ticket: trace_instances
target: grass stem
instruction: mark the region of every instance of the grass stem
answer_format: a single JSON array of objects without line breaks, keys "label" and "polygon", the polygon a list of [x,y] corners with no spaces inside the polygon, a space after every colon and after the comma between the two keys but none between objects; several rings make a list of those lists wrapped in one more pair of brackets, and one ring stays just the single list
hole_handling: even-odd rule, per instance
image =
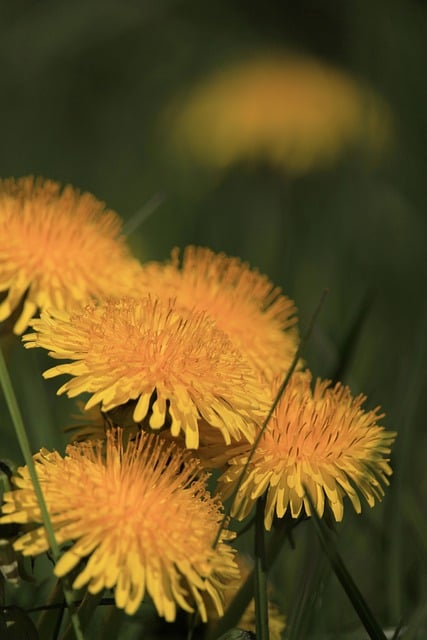
[{"label": "grass stem", "polygon": [[[29,472],[34,489],[39,505],[43,523],[55,563],[59,558],[60,552],[41,487],[32,455],[26,431],[6,365],[2,350],[0,348],[0,381],[22,453]],[[66,580],[62,580],[63,590],[76,640],[83,640],[83,637],[78,617],[73,602],[73,593]]]}]

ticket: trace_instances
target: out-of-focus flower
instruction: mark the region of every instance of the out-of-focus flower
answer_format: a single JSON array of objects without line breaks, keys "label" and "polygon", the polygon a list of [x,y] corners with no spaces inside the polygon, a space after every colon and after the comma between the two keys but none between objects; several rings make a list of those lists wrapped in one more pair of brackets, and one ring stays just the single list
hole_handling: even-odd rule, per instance
[{"label": "out-of-focus flower", "polygon": [[124,240],[120,235],[121,222],[118,216],[90,193],[82,193],[70,186],[63,188],[54,181],[26,178],[0,180],[0,292],[7,292],[0,303],[0,321],[5,320],[23,303],[22,309],[14,327],[14,333],[21,334],[38,309],[53,308],[71,310],[76,304],[87,303],[94,299],[108,296],[119,297],[129,292],[129,283],[135,278],[139,268],[138,260],[132,258]]},{"label": "out-of-focus flower", "polygon": [[[123,447],[120,430],[108,434],[106,444],[98,442],[79,443],[68,447],[66,456],[44,450],[35,456],[36,467],[58,544],[72,542],[55,566],[55,574],[61,577],[78,568],[78,574],[73,583],[75,590],[87,585],[89,592],[95,594],[106,588],[114,588],[116,606],[134,615],[147,592],[153,601],[158,613],[168,621],[174,621],[178,607],[190,612],[197,609],[203,621],[207,621],[207,606],[213,605],[219,616],[223,614],[223,592],[228,582],[236,580],[238,575],[233,549],[225,543],[235,535],[225,529],[215,550],[212,546],[222,515],[219,501],[211,497],[206,489],[206,477],[195,460],[172,443],[166,443],[152,434],[143,434]],[[37,555],[47,550],[49,546],[37,499],[27,467],[22,467],[15,479],[16,490],[5,494],[2,523],[18,522],[40,525],[18,538],[13,547],[25,555]]]},{"label": "out-of-focus flower", "polygon": [[380,151],[391,137],[391,117],[389,108],[380,98],[346,74],[322,62],[302,56],[265,55],[221,70],[195,88],[191,94],[176,107],[172,119],[173,139],[178,153],[190,155],[206,165],[221,168],[243,160],[266,160],[283,168],[288,174],[302,174],[315,166],[330,163],[347,147],[358,144],[372,151]]},{"label": "out-of-focus flower", "polygon": [[173,251],[171,261],[167,263],[152,262],[143,265],[136,285],[145,293],[151,290],[164,298],[177,297],[177,305],[206,312],[227,335],[240,352],[264,379],[270,381],[277,375],[285,373],[289,367],[298,347],[298,333],[296,327],[296,308],[294,302],[287,297],[264,276],[236,258],[227,256],[222,253],[217,254],[206,248],[190,246],[185,249],[181,260],[177,249]]},{"label": "out-of-focus flower", "polygon": [[229,339],[205,313],[177,308],[175,302],[145,297],[137,300],[128,298],[88,307],[72,314],[64,312],[42,312],[41,317],[31,323],[37,333],[28,334],[23,337],[26,347],[44,347],[52,357],[72,361],[53,367],[43,374],[48,378],[63,374],[74,376],[59,389],[58,394],[66,392],[70,398],[86,392],[93,394],[84,408],[89,409],[99,404],[105,413],[120,407],[121,415],[128,410],[134,422],[156,430],[169,426],[171,433],[175,438],[183,431],[187,448],[197,448],[199,443],[198,421],[202,420],[221,432],[226,442],[243,437],[253,442],[255,426],[265,411],[269,398],[253,370],[241,356]]},{"label": "out-of-focus flower", "polygon": [[[371,508],[384,494],[383,485],[389,485],[387,476],[392,473],[388,457],[396,433],[387,431],[376,423],[384,416],[377,409],[365,412],[361,408],[366,398],[362,395],[352,398],[349,388],[338,384],[331,388],[330,382],[317,380],[312,392],[310,373],[304,372],[293,375],[268,426],[263,434],[246,471],[245,478],[237,494],[234,507],[234,514],[241,519],[248,515],[257,499],[266,491],[265,527],[270,530],[275,515],[281,519],[289,509],[292,518],[297,518],[304,508],[306,514],[310,515],[310,506],[304,490],[308,491],[319,515],[323,514],[326,502],[338,522],[342,520],[344,508],[343,496],[348,496],[356,512],[362,511],[359,495],[363,496]],[[250,447],[243,454],[240,443],[240,454],[229,460],[229,466],[220,479],[220,492],[224,499],[231,495],[248,459]]]}]

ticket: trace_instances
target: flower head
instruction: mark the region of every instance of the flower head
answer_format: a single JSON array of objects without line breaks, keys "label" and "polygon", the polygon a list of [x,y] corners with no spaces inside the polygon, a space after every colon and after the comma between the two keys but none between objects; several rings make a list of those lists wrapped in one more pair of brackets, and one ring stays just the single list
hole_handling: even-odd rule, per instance
[{"label": "flower head", "polygon": [[[305,494],[307,489],[319,515],[323,515],[325,504],[329,506],[336,520],[341,522],[344,507],[343,498],[348,496],[358,514],[361,509],[359,494],[364,497],[371,508],[384,494],[383,485],[389,485],[387,476],[392,473],[388,457],[395,433],[387,431],[376,423],[384,416],[377,409],[365,412],[362,408],[366,396],[352,397],[349,388],[338,384],[332,387],[328,381],[316,380],[313,392],[310,386],[311,378],[308,372],[294,374],[285,390],[281,400],[254,453],[236,498],[234,511],[238,517],[243,518],[248,514],[257,499],[267,490],[265,525],[270,530],[275,514],[280,518],[289,510],[293,518],[297,518],[303,510],[310,516],[310,504]],[[246,446],[247,451],[229,460],[229,466],[220,479],[220,488],[224,498],[231,494],[242,472],[249,455],[250,446]]]},{"label": "flower head", "polygon": [[46,371],[44,376],[49,378],[64,373],[74,377],[60,388],[58,394],[65,392],[71,397],[87,392],[93,394],[85,406],[86,410],[98,404],[107,412],[119,407],[123,410],[130,407],[134,423],[142,423],[146,418],[148,428],[157,430],[169,425],[174,437],[184,431],[187,448],[197,448],[199,441],[198,421],[202,419],[211,426],[220,430],[226,442],[241,436],[253,441],[255,425],[265,409],[266,399],[263,386],[259,384],[253,371],[241,357],[225,334],[203,313],[178,309],[173,301],[162,301],[149,297],[136,300],[127,298],[120,301],[108,301],[98,306],[87,306],[84,310],[70,315],[64,312],[42,312],[41,318],[31,322],[37,333],[23,336],[27,347],[41,346],[49,350],[49,354],[54,358],[72,360]]},{"label": "flower head", "polygon": [[207,165],[222,168],[239,161],[256,159],[267,160],[293,174],[304,173],[316,165],[331,162],[349,145],[362,141],[368,147],[375,150],[382,148],[390,135],[391,126],[389,109],[379,98],[342,72],[316,60],[301,56],[265,55],[221,70],[205,81],[177,108],[172,124],[176,146],[181,154],[185,151]]},{"label": "flower head", "polygon": [[[65,458],[56,452],[41,451],[35,458],[37,471],[58,544],[71,542],[72,546],[66,550],[55,567],[55,575],[62,577],[78,566],[79,572],[72,585],[76,590],[88,584],[89,593],[97,593],[106,588],[114,588],[116,605],[130,614],[134,614],[147,592],[159,614],[169,622],[175,619],[177,606],[187,611],[198,610],[203,621],[207,621],[206,606],[212,601],[220,616],[222,612],[223,591],[228,581],[235,580],[238,573],[233,550],[225,543],[234,536],[226,529],[214,551],[212,544],[222,516],[219,502],[211,497],[205,487],[206,477],[195,460],[172,443],[166,444],[152,434],[143,434],[123,447],[120,430],[115,433],[110,430],[105,446],[99,442],[80,443],[68,446]],[[2,523],[16,522],[40,525],[17,539],[13,546],[25,555],[36,555],[47,550],[49,546],[38,503],[27,467],[22,467],[15,480],[16,490],[5,494]]]},{"label": "flower head", "polygon": [[130,254],[120,233],[121,221],[113,211],[105,209],[105,205],[89,193],[82,193],[70,186],[61,189],[60,185],[52,181],[27,177],[16,180],[10,179],[0,181],[0,292],[8,292],[0,304],[0,322],[8,317],[23,303],[22,309],[13,330],[16,334],[22,333],[38,309],[53,308],[70,310],[77,304],[90,302],[94,298],[125,295],[129,287],[129,282],[137,273],[139,264]]},{"label": "flower head", "polygon": [[154,262],[143,265],[138,284],[144,292],[154,289],[157,294],[167,298],[177,296],[177,305],[206,312],[227,335],[243,356],[267,381],[287,370],[297,350],[298,342],[298,333],[296,329],[296,309],[293,301],[287,297],[264,276],[236,258],[227,256],[222,253],[217,254],[206,248],[190,246],[185,249],[180,262],[178,249],[173,251],[171,262],[164,264]]}]

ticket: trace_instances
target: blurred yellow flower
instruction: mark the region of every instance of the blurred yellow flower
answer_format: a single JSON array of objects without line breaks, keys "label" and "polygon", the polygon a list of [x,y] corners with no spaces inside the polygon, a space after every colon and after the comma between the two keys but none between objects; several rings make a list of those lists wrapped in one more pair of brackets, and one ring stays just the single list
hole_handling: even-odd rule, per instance
[{"label": "blurred yellow flower", "polygon": [[173,251],[170,262],[164,264],[155,262],[143,264],[136,286],[146,293],[152,290],[158,295],[168,298],[177,296],[177,305],[206,312],[228,336],[233,344],[264,379],[271,381],[275,376],[286,372],[297,350],[299,337],[296,327],[296,308],[294,302],[286,296],[263,275],[238,259],[221,253],[217,254],[207,248],[190,246],[185,249],[181,261],[178,248]]},{"label": "blurred yellow flower", "polygon": [[288,174],[303,174],[314,166],[330,163],[349,145],[359,144],[373,151],[381,150],[389,139],[391,132],[391,115],[388,106],[377,96],[344,73],[322,62],[307,57],[271,54],[262,56],[221,70],[195,88],[188,97],[176,106],[172,116],[172,137],[178,154],[192,156],[198,161],[214,167],[222,168],[243,160],[266,160],[285,169]]},{"label": "blurred yellow flower", "polygon": [[[275,515],[281,519],[289,509],[293,518],[297,518],[304,508],[306,514],[310,515],[310,506],[304,492],[306,488],[319,514],[322,515],[327,503],[337,521],[342,521],[344,507],[343,499],[347,494],[357,514],[362,510],[359,495],[363,496],[371,508],[384,494],[383,485],[389,485],[387,476],[392,473],[388,457],[396,433],[387,431],[376,423],[384,416],[377,409],[365,412],[361,408],[366,398],[362,395],[352,398],[349,388],[338,384],[331,388],[330,382],[317,380],[312,392],[310,373],[304,372],[293,375],[271,420],[265,431],[250,463],[234,504],[234,515],[242,519],[248,515],[257,499],[267,490],[265,525],[270,530]],[[229,466],[221,477],[219,483],[221,496],[225,499],[231,495],[248,458],[250,445],[243,454],[241,442],[239,454],[229,460]]]},{"label": "blurred yellow flower", "polygon": [[183,431],[187,448],[197,448],[199,444],[199,419],[219,430],[226,442],[242,437],[253,442],[255,427],[269,402],[263,386],[259,383],[253,370],[241,356],[227,337],[206,314],[177,307],[174,301],[166,301],[147,297],[136,300],[128,298],[117,301],[111,300],[97,306],[87,306],[84,310],[70,314],[58,311],[42,312],[40,319],[32,321],[31,325],[38,333],[26,334],[23,338],[26,347],[42,347],[49,350],[50,357],[72,361],[53,367],[44,373],[44,377],[49,378],[62,374],[74,376],[59,389],[58,394],[66,392],[70,398],[86,392],[93,394],[85,406],[87,410],[99,404],[102,410],[108,412],[118,407],[124,411],[130,408],[133,421],[154,430],[170,427],[171,434],[176,437]]},{"label": "blurred yellow flower", "polygon": [[91,299],[109,296],[122,296],[129,292],[129,282],[135,277],[140,265],[130,254],[120,233],[121,221],[117,215],[89,193],[82,193],[70,186],[63,188],[56,182],[39,178],[26,177],[16,180],[12,179],[0,180],[0,292],[7,292],[0,303],[0,321],[5,320],[23,303],[22,309],[13,331],[18,334],[22,333],[38,309],[53,308],[70,310],[78,303],[88,303]]},{"label": "blurred yellow flower", "polygon": [[[106,588],[114,588],[116,606],[133,615],[148,592],[159,614],[168,621],[174,621],[178,607],[190,612],[196,608],[202,620],[207,621],[207,607],[216,609],[217,615],[223,615],[223,591],[228,582],[236,580],[238,575],[233,549],[225,543],[236,535],[225,530],[215,550],[211,547],[222,516],[220,502],[209,495],[205,485],[207,477],[189,453],[152,435],[142,434],[124,448],[120,430],[108,434],[106,444],[90,442],[68,446],[65,458],[56,452],[42,451],[34,457],[38,474],[58,543],[72,542],[55,566],[54,572],[59,578],[78,568],[78,573],[73,584],[75,590],[87,585],[89,592],[95,594]],[[14,547],[25,555],[38,555],[49,547],[38,504],[27,467],[19,468],[15,481],[17,489],[6,494],[1,523],[19,522],[40,525],[15,540]]]}]

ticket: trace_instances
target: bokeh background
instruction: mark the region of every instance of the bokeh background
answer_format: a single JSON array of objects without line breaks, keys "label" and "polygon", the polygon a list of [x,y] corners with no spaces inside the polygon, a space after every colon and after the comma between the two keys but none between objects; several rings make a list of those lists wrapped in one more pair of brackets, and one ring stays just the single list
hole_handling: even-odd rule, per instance
[{"label": "bokeh background", "polygon": [[[272,278],[298,305],[302,328],[306,327],[325,287],[330,290],[305,355],[314,375],[335,376],[344,349],[348,357],[340,376],[355,392],[365,392],[370,406],[381,404],[387,414],[383,424],[399,432],[393,455],[395,474],[383,505],[356,517],[348,509],[338,543],[352,574],[385,628],[427,615],[427,527],[426,420],[423,400],[426,392],[427,160],[427,99],[425,73],[427,58],[427,4],[421,0],[270,1],[124,0],[28,1],[0,2],[0,110],[0,176],[42,175],[92,192],[129,221],[142,212],[144,220],[128,238],[139,259],[166,259],[173,247],[196,243],[243,258]],[[332,65],[372,88],[389,106],[393,115],[393,140],[381,158],[371,162],[362,154],[348,150],[335,162],[293,177],[265,160],[241,162],[220,171],[180,160],[169,144],[170,133],[163,116],[175,101],[218,69],[268,50],[300,52]],[[313,532],[305,525],[296,533],[295,548],[286,547],[272,575],[278,603],[294,625],[293,637],[364,637],[346,597],[323,561]],[[11,359],[12,376],[30,429],[33,446],[59,446],[55,423],[70,411],[68,400],[54,398],[55,384],[49,386],[36,376],[43,356],[21,350]],[[20,460],[5,416],[0,448]]]}]

